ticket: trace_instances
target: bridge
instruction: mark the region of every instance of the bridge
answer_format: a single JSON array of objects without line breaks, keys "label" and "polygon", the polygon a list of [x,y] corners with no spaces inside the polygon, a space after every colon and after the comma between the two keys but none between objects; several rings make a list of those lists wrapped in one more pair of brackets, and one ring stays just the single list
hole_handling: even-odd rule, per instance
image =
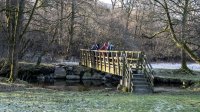
[{"label": "bridge", "polygon": [[121,76],[120,85],[117,87],[123,89],[124,91],[133,92],[145,92],[145,93],[149,92],[153,92],[153,85],[154,87],[153,80],[154,79],[152,67],[148,61],[144,53],[140,51],[115,51],[97,50],[93,50],[81,49],[80,58],[81,58],[80,63],[80,65],[99,71],[114,75]]}]

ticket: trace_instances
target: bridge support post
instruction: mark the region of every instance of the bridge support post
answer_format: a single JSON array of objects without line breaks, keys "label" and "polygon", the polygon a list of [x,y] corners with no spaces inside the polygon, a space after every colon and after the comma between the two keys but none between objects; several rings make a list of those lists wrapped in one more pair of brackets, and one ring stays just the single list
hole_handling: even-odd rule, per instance
[{"label": "bridge support post", "polygon": [[[132,91],[131,88],[131,79],[124,77],[126,78],[122,78],[120,81],[120,83],[118,87],[118,91],[120,89],[124,92],[131,92]],[[120,88],[119,89],[119,87],[120,87]]]},{"label": "bridge support post", "polygon": [[125,52],[123,52],[122,57],[122,65],[123,63],[122,68],[122,80],[121,78],[119,87],[121,87],[122,91],[127,92],[131,92],[131,78],[127,72],[126,69],[126,63],[127,65],[126,61],[126,57]]}]

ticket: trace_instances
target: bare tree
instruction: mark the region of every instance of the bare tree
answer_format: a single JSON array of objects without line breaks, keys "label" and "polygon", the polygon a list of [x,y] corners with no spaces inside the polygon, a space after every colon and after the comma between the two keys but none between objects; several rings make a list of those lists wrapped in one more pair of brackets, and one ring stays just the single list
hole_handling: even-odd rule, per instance
[{"label": "bare tree", "polygon": [[[177,34],[176,33],[172,18],[173,18],[171,13],[170,13],[171,11],[169,7],[169,3],[165,0],[153,0],[157,3],[164,9],[167,19],[167,21],[171,35],[170,39],[175,43],[177,47],[185,51],[191,58],[192,59],[197,63],[200,63],[200,59],[196,53],[195,55],[195,51],[194,53],[191,48],[187,45],[183,38],[185,38],[186,34],[185,35],[186,26],[188,15],[188,11],[189,3],[191,3],[191,0],[184,0],[184,4],[183,9],[184,9],[182,13],[182,20],[181,24],[182,28],[182,33],[181,33],[182,35],[180,39],[179,39]],[[184,65],[182,65],[183,69],[185,69],[184,67],[188,67]],[[174,3],[176,2],[174,1],[170,1]],[[185,62],[182,63],[185,64]],[[184,62],[184,57],[183,59]],[[184,56],[184,52],[183,55]]]},{"label": "bare tree", "polygon": [[8,60],[7,62],[9,66],[10,64],[10,75],[8,80],[9,82],[13,82],[15,79],[17,75],[18,71],[18,58],[20,46],[20,44],[25,33],[29,25],[36,7],[38,2],[38,0],[36,0],[27,23],[23,27],[24,22],[23,24],[24,18],[24,14],[25,0],[6,0],[6,9],[7,27],[6,31],[7,33],[7,37],[9,44],[9,53]]}]

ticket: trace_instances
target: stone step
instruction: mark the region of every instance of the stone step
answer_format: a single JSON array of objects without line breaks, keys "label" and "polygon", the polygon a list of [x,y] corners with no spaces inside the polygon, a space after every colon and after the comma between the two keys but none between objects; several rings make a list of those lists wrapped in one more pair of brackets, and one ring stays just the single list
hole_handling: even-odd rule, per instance
[{"label": "stone step", "polygon": [[135,93],[152,93],[152,91],[149,85],[134,85],[133,88]]},{"label": "stone step", "polygon": [[142,74],[133,74],[133,78],[144,78],[146,77]]},{"label": "stone step", "polygon": [[137,74],[131,74],[134,76],[144,76],[144,74],[139,73]]},{"label": "stone step", "polygon": [[138,89],[134,89],[134,93],[152,93],[154,92],[150,89],[148,89],[136,88]]},{"label": "stone step", "polygon": [[146,81],[146,78],[143,77],[142,79],[142,77],[138,78],[136,78],[136,77],[132,79],[133,82],[138,81]]},{"label": "stone step", "polygon": [[144,74],[133,74],[132,84],[133,92],[136,93],[152,93],[153,92],[150,86],[147,81],[147,79],[146,79]]},{"label": "stone step", "polygon": [[135,89],[136,88],[148,88],[146,89],[150,88],[148,84],[144,84],[146,85],[133,85]]},{"label": "stone step", "polygon": [[147,81],[145,80],[135,80],[134,82],[133,80],[133,85],[148,85]]},{"label": "stone step", "polygon": [[135,90],[140,89],[150,89],[149,85],[133,85],[133,87]]}]

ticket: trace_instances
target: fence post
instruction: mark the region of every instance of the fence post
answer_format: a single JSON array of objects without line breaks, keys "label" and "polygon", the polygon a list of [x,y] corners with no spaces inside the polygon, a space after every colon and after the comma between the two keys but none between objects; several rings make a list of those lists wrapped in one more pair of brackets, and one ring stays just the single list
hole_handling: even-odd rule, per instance
[{"label": "fence post", "polygon": [[120,80],[120,84],[122,87],[122,91],[127,92],[130,90],[128,82],[129,82],[129,80],[126,73],[126,60],[125,62],[126,58],[125,60],[126,56],[125,51],[123,51],[121,55],[122,59],[122,79]]},{"label": "fence post", "polygon": [[125,65],[125,52],[123,50],[122,57],[122,66],[123,64],[122,69],[122,75],[123,85],[126,86],[126,72],[125,68],[126,70]]}]

